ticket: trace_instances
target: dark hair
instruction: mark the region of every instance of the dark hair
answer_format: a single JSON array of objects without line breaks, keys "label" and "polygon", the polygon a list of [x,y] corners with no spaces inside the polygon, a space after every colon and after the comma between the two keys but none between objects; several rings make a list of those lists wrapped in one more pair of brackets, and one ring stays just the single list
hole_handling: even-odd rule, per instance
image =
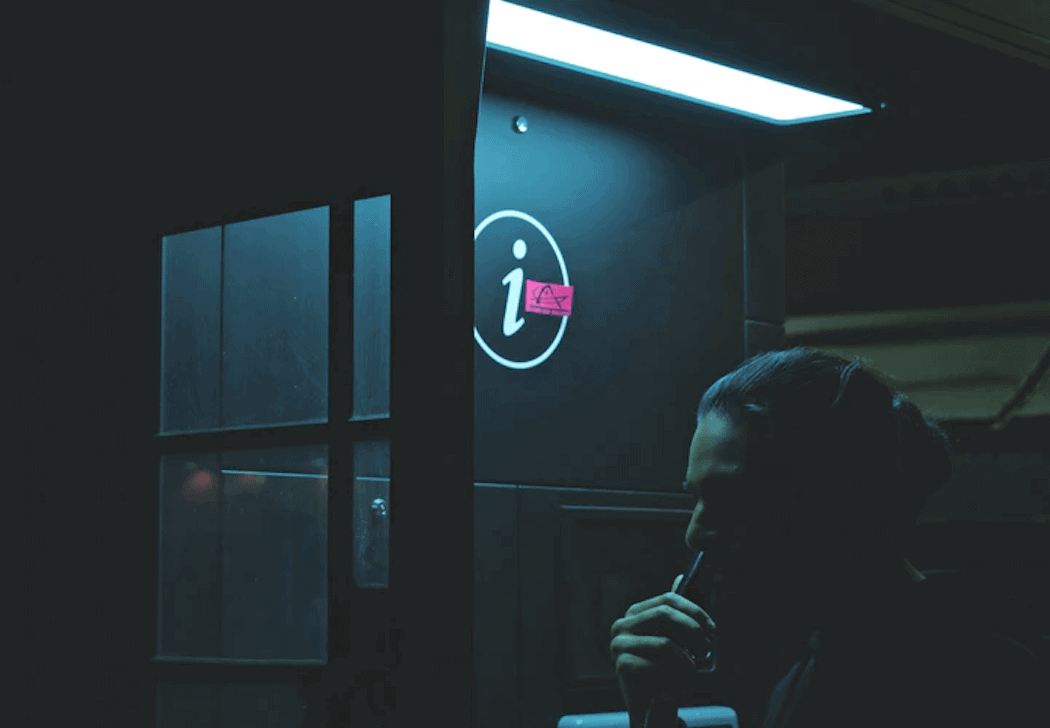
[{"label": "dark hair", "polygon": [[849,360],[814,349],[798,347],[787,350],[766,352],[749,359],[709,387],[699,404],[698,421],[712,409],[746,419],[748,437],[745,469],[756,476],[775,478],[777,491],[766,493],[785,511],[797,517],[873,524],[880,532],[887,530],[900,546],[906,546],[913,534],[916,516],[927,499],[951,478],[950,441],[943,429],[891,385],[885,375],[871,370],[863,359]]}]

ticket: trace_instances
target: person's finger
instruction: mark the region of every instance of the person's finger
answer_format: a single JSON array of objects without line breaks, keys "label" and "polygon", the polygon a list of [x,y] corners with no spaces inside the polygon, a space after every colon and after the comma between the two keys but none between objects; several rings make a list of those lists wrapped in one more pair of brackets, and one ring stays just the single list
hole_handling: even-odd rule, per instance
[{"label": "person's finger", "polygon": [[624,617],[613,623],[610,633],[614,635],[636,622],[631,617],[638,617],[651,609],[664,605],[671,607],[693,618],[697,623],[702,625],[706,624],[711,629],[715,629],[715,623],[701,607],[683,596],[671,592],[667,592],[644,601],[631,605],[628,609]]},{"label": "person's finger", "polygon": [[684,578],[684,574],[679,574],[675,579],[673,583],[671,591],[673,592],[676,591],[679,585]]}]

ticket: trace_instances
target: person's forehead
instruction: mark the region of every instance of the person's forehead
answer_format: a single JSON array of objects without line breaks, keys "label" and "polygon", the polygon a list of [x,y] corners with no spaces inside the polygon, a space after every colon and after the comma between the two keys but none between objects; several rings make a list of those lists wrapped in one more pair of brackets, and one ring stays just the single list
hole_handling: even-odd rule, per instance
[{"label": "person's forehead", "polygon": [[744,458],[745,437],[744,424],[717,411],[711,411],[703,417],[695,430],[691,445],[689,463],[686,477],[688,482],[693,482],[711,471],[718,471],[742,466]]}]

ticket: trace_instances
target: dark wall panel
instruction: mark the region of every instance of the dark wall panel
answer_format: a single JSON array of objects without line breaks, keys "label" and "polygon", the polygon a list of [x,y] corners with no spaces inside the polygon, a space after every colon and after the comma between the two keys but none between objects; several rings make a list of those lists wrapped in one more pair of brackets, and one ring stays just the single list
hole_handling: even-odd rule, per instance
[{"label": "dark wall panel", "polygon": [[762,321],[747,320],[745,324],[745,356],[750,357],[766,351],[777,350],[783,348],[784,342],[784,327],[782,323],[773,324]]},{"label": "dark wall panel", "polygon": [[785,315],[785,260],[784,163],[779,161],[766,165],[758,166],[751,160],[743,188],[745,277],[745,318],[774,323],[783,323]]},{"label": "dark wall panel", "polygon": [[475,678],[477,711],[475,725],[479,728],[510,728],[517,725],[518,699],[518,664],[519,574],[517,528],[518,492],[514,486],[477,483],[474,490],[475,588],[474,674]]},{"label": "dark wall panel", "polygon": [[608,646],[612,624],[631,604],[668,590],[691,556],[683,538],[693,500],[684,493],[637,493],[522,486],[518,488],[521,598],[520,708],[521,728],[556,725],[561,715],[596,712],[624,711]]},{"label": "dark wall panel", "polygon": [[[644,490],[674,489],[681,481],[697,403],[705,387],[743,359],[742,190],[734,158],[716,145],[699,141],[677,146],[585,117],[488,94],[482,99],[476,154],[476,269],[475,297],[476,481]],[[574,286],[570,317],[529,314],[514,289],[514,277]],[[516,132],[514,120],[523,115],[528,131]]]}]

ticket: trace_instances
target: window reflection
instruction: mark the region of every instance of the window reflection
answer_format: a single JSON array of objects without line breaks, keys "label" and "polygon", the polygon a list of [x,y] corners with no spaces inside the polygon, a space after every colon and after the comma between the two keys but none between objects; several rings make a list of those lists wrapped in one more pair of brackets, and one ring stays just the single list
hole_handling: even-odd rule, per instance
[{"label": "window reflection", "polygon": [[327,460],[324,447],[316,447],[165,458],[163,467],[160,620],[159,655],[269,659],[324,659],[327,636]]}]

